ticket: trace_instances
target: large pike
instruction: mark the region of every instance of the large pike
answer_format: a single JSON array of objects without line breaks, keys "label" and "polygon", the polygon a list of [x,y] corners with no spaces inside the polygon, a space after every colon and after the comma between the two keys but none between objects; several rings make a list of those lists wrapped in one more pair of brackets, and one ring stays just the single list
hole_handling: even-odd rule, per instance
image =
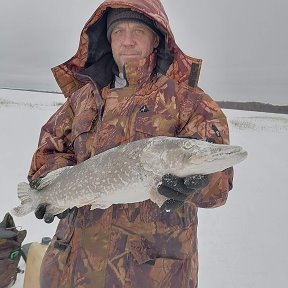
[{"label": "large pike", "polygon": [[43,179],[37,190],[30,188],[29,184],[23,182],[18,184],[18,197],[22,204],[11,211],[15,216],[23,216],[35,210],[40,203],[49,203],[45,213],[58,214],[69,208],[91,205],[91,209],[100,208],[106,208],[113,204],[139,202],[149,199],[161,206],[167,198],[159,194],[156,188],[161,181],[163,175],[169,173],[182,177],[194,174],[208,174],[226,169],[246,159],[247,153],[241,146],[215,144],[193,139],[160,136],[141,140],[118,146],[95,156],[79,164],[58,169],[50,173]]}]

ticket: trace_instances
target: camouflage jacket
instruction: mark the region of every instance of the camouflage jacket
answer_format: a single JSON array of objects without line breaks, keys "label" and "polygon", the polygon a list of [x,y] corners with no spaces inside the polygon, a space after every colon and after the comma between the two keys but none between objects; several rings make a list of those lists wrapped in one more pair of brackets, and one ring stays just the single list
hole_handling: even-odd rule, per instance
[{"label": "camouflage jacket", "polygon": [[[77,164],[92,156],[123,143],[160,135],[173,136],[188,136],[228,144],[229,136],[226,117],[216,103],[197,86],[201,61],[185,55],[176,45],[163,8],[159,1],[105,1],[95,12],[82,31],[79,48],[75,56],[65,63],[54,68],[53,72],[67,100],[42,128],[38,148],[33,157],[28,179],[32,181],[48,172],[64,166]],[[91,210],[89,206],[81,207],[60,222],[52,242],[48,249],[43,261],[41,271],[41,288],[88,287],[106,288],[115,287],[171,287],[193,288],[197,287],[198,260],[197,255],[197,207],[216,207],[224,204],[232,187],[233,168],[224,171],[209,175],[210,183],[201,192],[187,200],[184,206],[174,211],[160,213],[158,206],[149,200],[140,203],[115,205],[103,210],[99,209]],[[159,49],[146,58],[125,65],[125,73],[128,85],[123,88],[110,88],[113,66],[109,49],[103,43],[101,23],[105,21],[105,12],[108,7],[131,7],[153,18],[164,35]],[[107,53],[94,53],[100,40]]]}]

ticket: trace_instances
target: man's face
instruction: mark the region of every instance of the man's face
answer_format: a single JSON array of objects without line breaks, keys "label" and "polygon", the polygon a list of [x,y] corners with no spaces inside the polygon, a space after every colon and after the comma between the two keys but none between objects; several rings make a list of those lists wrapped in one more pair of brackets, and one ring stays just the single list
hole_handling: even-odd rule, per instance
[{"label": "man's face", "polygon": [[159,37],[150,29],[144,24],[136,22],[130,21],[125,21],[117,23],[113,29],[111,35],[111,43],[112,53],[115,61],[119,68],[119,72],[123,72],[123,67],[125,63],[138,60],[139,59],[147,57],[159,44]]}]

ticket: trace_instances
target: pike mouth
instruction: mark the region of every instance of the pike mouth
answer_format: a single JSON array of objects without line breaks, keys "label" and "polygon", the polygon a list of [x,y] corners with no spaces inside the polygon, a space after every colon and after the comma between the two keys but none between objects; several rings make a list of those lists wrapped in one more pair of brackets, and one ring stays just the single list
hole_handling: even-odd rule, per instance
[{"label": "pike mouth", "polygon": [[205,158],[202,153],[198,153],[201,155],[199,157],[195,157],[195,155],[191,155],[189,158],[190,163],[196,164],[200,164],[207,161],[210,162],[216,161],[218,160],[222,160],[235,158],[235,160],[241,158],[246,158],[247,154],[247,153],[243,148],[239,146],[235,146],[231,147],[230,145],[226,145],[226,146],[223,152],[224,147],[218,148],[215,152],[207,151],[206,156]]}]

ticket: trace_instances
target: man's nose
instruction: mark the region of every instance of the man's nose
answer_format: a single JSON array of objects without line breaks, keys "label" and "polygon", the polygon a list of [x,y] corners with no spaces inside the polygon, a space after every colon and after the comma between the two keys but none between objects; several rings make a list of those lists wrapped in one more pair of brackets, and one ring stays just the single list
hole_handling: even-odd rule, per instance
[{"label": "man's nose", "polygon": [[122,44],[128,46],[133,46],[135,43],[134,36],[133,38],[133,33],[129,31],[127,31],[124,35],[123,37]]}]

